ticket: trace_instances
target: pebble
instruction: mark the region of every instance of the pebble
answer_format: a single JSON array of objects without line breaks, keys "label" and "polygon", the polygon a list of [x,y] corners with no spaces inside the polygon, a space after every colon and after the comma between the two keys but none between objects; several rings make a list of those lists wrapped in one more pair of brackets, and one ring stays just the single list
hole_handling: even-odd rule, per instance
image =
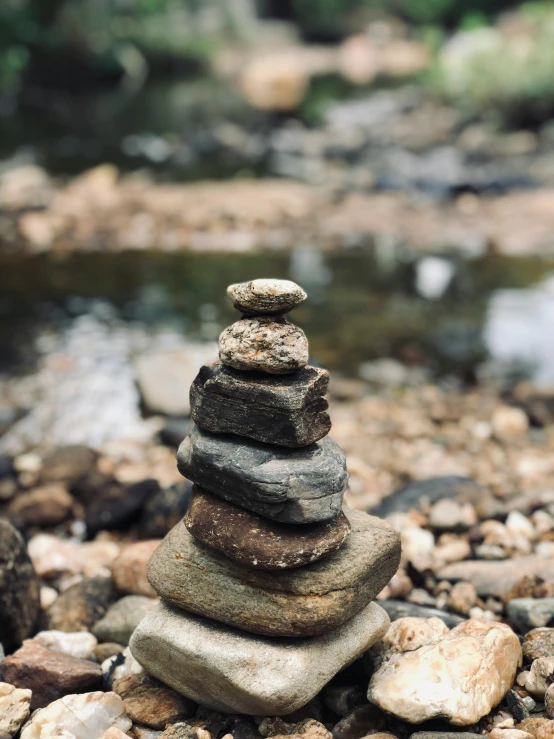
[{"label": "pebble", "polygon": [[140,623],[131,640],[131,650],[147,671],[191,699],[217,711],[234,712],[264,716],[290,713],[308,703],[338,671],[355,659],[384,634],[388,625],[388,616],[375,604],[371,603],[347,623],[322,637],[305,640],[277,640],[246,634],[218,623],[200,618],[161,603]]},{"label": "pebble", "polygon": [[529,429],[529,421],[527,416],[524,411],[519,408],[508,406],[499,406],[493,413],[491,421],[494,435],[498,441],[503,442],[513,442],[512,441],[525,438]]},{"label": "pebble", "polygon": [[328,437],[308,447],[291,450],[272,446],[233,436],[208,434],[195,427],[182,443],[177,454],[178,467],[181,474],[209,492],[268,518],[289,523],[308,523],[331,519],[340,512],[344,491],[347,483],[346,460],[341,448]]},{"label": "pebble", "polygon": [[265,570],[276,570],[300,567],[330,555],[341,547],[350,531],[350,524],[342,511],[330,521],[306,525],[301,527],[272,521],[214,496],[194,485],[189,509],[184,520],[185,526],[195,538],[215,550],[248,567]]},{"label": "pebble", "polygon": [[177,417],[190,415],[189,387],[195,377],[198,366],[217,357],[217,348],[210,344],[189,344],[181,347],[153,349],[138,357],[134,364],[136,379],[144,406],[151,413]]},{"label": "pebble", "polygon": [[386,711],[412,723],[419,723],[434,718],[445,718],[452,724],[462,726],[475,723],[499,703],[513,683],[517,668],[521,661],[521,648],[517,637],[508,626],[471,619],[454,628],[438,642],[392,656],[372,677],[368,691],[368,699]]},{"label": "pebble", "polygon": [[554,657],[554,628],[536,628],[526,633],[523,643],[522,648],[524,658],[529,662],[542,657]]},{"label": "pebble", "polygon": [[540,599],[530,598],[516,598],[509,601],[507,608],[507,614],[509,619],[520,633],[524,634],[533,629],[539,627],[545,627],[550,625],[554,619],[554,598],[544,598]]},{"label": "pebble", "polygon": [[465,582],[458,582],[453,586],[448,595],[447,601],[449,608],[458,613],[468,616],[472,608],[477,604],[478,596],[476,589],[471,583]]},{"label": "pebble", "polygon": [[40,476],[41,482],[55,482],[62,481],[72,485],[79,481],[94,470],[99,456],[96,451],[84,445],[69,445],[71,446],[60,447],[45,455],[42,461]]},{"label": "pebble", "polygon": [[323,691],[323,698],[324,704],[338,716],[343,717],[348,714],[355,708],[366,703],[366,697],[365,692],[361,686],[357,685],[328,685]]},{"label": "pebble", "polygon": [[30,721],[21,732],[21,739],[50,739],[54,737],[64,737],[64,739],[98,739],[111,728],[118,729],[125,733],[131,728],[132,722],[127,718],[121,698],[112,692],[92,692],[79,695],[68,695],[56,701],[34,714]]},{"label": "pebble", "polygon": [[253,439],[257,441],[295,448],[309,445],[326,436],[332,426],[327,412],[328,404],[324,397],[328,387],[329,375],[325,370],[309,366],[291,374],[279,375],[270,375],[260,372],[246,374],[217,362],[211,365],[202,367],[191,387],[191,397],[192,417],[199,428],[214,433],[229,433]]},{"label": "pebble", "polygon": [[477,518],[474,507],[471,503],[462,504],[455,500],[444,498],[435,503],[432,507],[429,516],[429,525],[436,530],[452,530],[467,529],[473,526],[477,523]]},{"label": "pebble", "polygon": [[42,708],[65,695],[84,692],[100,686],[102,681],[102,671],[100,666],[90,661],[76,658],[58,651],[51,650],[32,640],[27,640],[20,649],[5,658],[2,666],[3,676],[6,681],[15,686],[32,690],[31,709]]},{"label": "pebble", "polygon": [[235,308],[245,315],[261,315],[266,314],[275,315],[289,312],[307,298],[306,292],[293,281],[263,278],[241,283],[232,284],[227,289],[227,293]]},{"label": "pebble", "polygon": [[135,595],[129,595],[122,598],[108,608],[104,616],[93,626],[92,631],[100,642],[114,642],[127,646],[132,633],[140,621],[157,603],[159,599]]},{"label": "pebble", "polygon": [[422,647],[437,644],[449,633],[449,629],[441,619],[434,617],[427,619],[423,619],[415,617],[406,617],[394,621],[390,626],[382,641],[373,647],[368,654],[376,669],[396,655],[416,650]]},{"label": "pebble", "polygon": [[147,568],[150,557],[162,541],[158,539],[139,542],[126,546],[112,564],[112,575],[118,590],[123,593],[153,597],[157,597],[147,578]]},{"label": "pebble", "polygon": [[28,548],[30,557],[37,572],[40,577],[48,580],[52,580],[66,574],[81,574],[88,578],[109,576],[110,572],[109,567],[120,551],[119,545],[111,541],[103,540],[81,543],[61,539],[56,536],[40,533],[30,539]]},{"label": "pebble", "polygon": [[365,736],[374,731],[378,731],[385,728],[385,719],[384,715],[376,705],[366,704],[355,708],[340,720],[333,728],[333,739],[353,739]]},{"label": "pebble", "polygon": [[451,475],[453,476],[440,476],[412,481],[392,493],[371,510],[372,514],[381,517],[385,517],[392,513],[405,512],[433,504],[443,499],[454,499],[462,503],[468,502],[473,503],[482,498],[485,492],[473,478]]},{"label": "pebble", "polygon": [[119,654],[123,652],[126,646],[111,642],[105,642],[97,645],[94,650],[94,655],[97,661],[101,664],[110,658]]},{"label": "pebble", "polygon": [[19,689],[8,683],[4,682],[0,682],[0,735],[16,736],[30,714],[30,703],[32,691],[28,689]]},{"label": "pebble", "polygon": [[219,357],[222,363],[237,370],[266,372],[272,374],[285,374],[299,370],[307,365],[309,357],[308,341],[302,329],[288,322],[286,318],[277,316],[246,318],[237,321],[222,332],[219,338]]},{"label": "pebble", "polygon": [[554,735],[554,722],[545,717],[529,717],[517,725],[516,729],[529,733],[536,739],[553,739]]},{"label": "pebble", "polygon": [[397,619],[412,616],[426,619],[434,617],[441,619],[450,629],[465,621],[460,617],[441,610],[404,601],[394,600],[380,600],[379,604],[387,613],[392,621],[396,621]]},{"label": "pebble", "polygon": [[524,671],[519,674],[517,680],[518,685],[523,687],[535,698],[543,698],[547,688],[554,678],[554,657],[541,657],[533,661],[529,670]]},{"label": "pebble", "polygon": [[127,485],[112,484],[96,497],[94,501],[86,507],[85,520],[87,531],[91,535],[100,531],[124,528],[139,515],[147,500],[158,492],[160,487],[156,479],[146,479],[139,482]]},{"label": "pebble", "polygon": [[32,634],[40,612],[40,588],[38,579],[21,536],[15,528],[5,519],[0,519],[0,643],[8,653],[18,647],[24,639]]},{"label": "pebble", "polygon": [[71,516],[73,511],[74,500],[61,483],[52,483],[35,489],[30,492],[20,493],[11,501],[6,510],[7,517],[19,527],[41,526],[46,527],[60,524]]},{"label": "pebble", "polygon": [[352,529],[342,547],[329,557],[298,569],[269,572],[246,568],[196,542],[182,523],[176,526],[152,556],[149,567],[149,580],[160,596],[177,607],[255,633],[277,636],[311,636],[327,632],[340,626],[364,608],[380,591],[396,571],[400,553],[398,534],[386,523],[363,512],[344,510]]},{"label": "pebble", "polygon": [[97,638],[92,634],[85,631],[70,633],[57,630],[51,630],[49,631],[42,631],[35,635],[32,641],[52,650],[61,652],[80,659],[90,659],[92,656],[97,645]]},{"label": "pebble", "polygon": [[168,725],[193,716],[198,705],[157,680],[146,675],[127,675],[114,681],[111,689],[122,698],[128,717],[133,721],[151,728],[162,730]]},{"label": "pebble", "polygon": [[295,725],[287,724],[286,731],[281,734],[270,734],[275,739],[285,739],[285,737],[292,737],[295,739],[333,739],[333,735],[324,725],[317,721],[308,718]]},{"label": "pebble", "polygon": [[40,591],[40,603],[42,610],[47,610],[50,606],[55,601],[58,596],[58,592],[54,588],[47,586],[41,586]]},{"label": "pebble", "polygon": [[113,581],[111,578],[98,577],[98,578],[85,579],[71,586],[62,592],[46,612],[45,619],[48,630],[58,630],[66,632],[89,631],[99,619],[103,617],[110,605],[117,600],[118,594]]},{"label": "pebble", "polygon": [[129,675],[139,675],[143,674],[143,668],[132,655],[129,647],[125,647],[121,653],[104,661],[101,666],[105,682],[111,686],[116,680]]},{"label": "pebble", "polygon": [[[163,538],[184,516],[188,508],[192,484],[188,481],[181,482],[161,489],[148,498],[143,508],[139,525],[139,531],[141,538],[154,539]],[[179,440],[179,444],[182,440],[183,436]]]},{"label": "pebble", "polygon": [[437,572],[437,578],[455,582],[461,580],[472,583],[480,596],[492,595],[502,598],[508,595],[513,586],[524,576],[538,576],[549,582],[554,582],[554,559],[549,559],[534,555],[530,555],[504,561],[464,561],[448,565]]}]

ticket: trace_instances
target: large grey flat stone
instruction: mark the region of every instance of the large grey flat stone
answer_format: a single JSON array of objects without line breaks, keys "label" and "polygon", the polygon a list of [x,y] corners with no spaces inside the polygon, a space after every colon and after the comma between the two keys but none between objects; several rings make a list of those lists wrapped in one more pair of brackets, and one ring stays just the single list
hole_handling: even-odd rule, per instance
[{"label": "large grey flat stone", "polygon": [[347,483],[346,461],[344,454],[338,445],[328,437],[309,446],[298,449],[286,449],[233,436],[207,433],[195,427],[180,445],[177,455],[178,468],[183,475],[208,491],[242,507],[278,521],[293,523],[307,523],[334,518],[341,510],[343,494]]},{"label": "large grey flat stone", "polygon": [[230,627],[188,614],[161,603],[141,623],[131,639],[130,650],[146,671],[189,698],[213,710],[266,716],[286,714],[296,710],[310,701],[338,671],[353,661],[382,636],[388,627],[388,617],[378,605],[371,603],[348,623],[323,637],[298,640],[277,639],[250,635]]},{"label": "large grey flat stone", "polygon": [[325,370],[309,366],[288,375],[271,375],[261,372],[244,373],[217,362],[202,368],[190,388],[190,402],[194,421],[203,430],[214,433],[235,434],[262,442],[296,448],[309,445],[324,437],[331,429],[331,421],[327,412],[328,404],[324,397],[328,387],[329,375]]},{"label": "large grey flat stone", "polygon": [[340,549],[326,558],[301,568],[268,572],[247,568],[197,542],[182,523],[175,526],[151,557],[148,570],[149,581],[161,597],[176,607],[255,633],[277,636],[314,636],[332,631],[360,612],[386,585],[396,570],[400,555],[399,535],[386,523],[362,512],[345,510],[352,531]]}]

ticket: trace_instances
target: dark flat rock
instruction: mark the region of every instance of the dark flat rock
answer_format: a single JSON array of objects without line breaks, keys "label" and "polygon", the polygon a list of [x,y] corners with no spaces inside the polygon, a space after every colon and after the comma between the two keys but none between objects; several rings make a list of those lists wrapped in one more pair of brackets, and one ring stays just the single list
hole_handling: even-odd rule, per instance
[{"label": "dark flat rock", "polygon": [[379,600],[379,604],[387,613],[392,621],[407,617],[431,618],[434,617],[441,619],[449,628],[453,628],[466,620],[461,617],[435,608],[420,605],[404,601],[388,600]]},{"label": "dark flat rock", "polygon": [[464,502],[474,502],[483,496],[483,489],[472,478],[461,476],[438,476],[436,477],[413,481],[392,493],[371,510],[372,514],[381,517],[397,512],[406,512],[412,509],[419,509],[423,503],[432,504],[444,498],[449,498]]},{"label": "dark flat rock", "polygon": [[326,558],[297,569],[268,572],[245,567],[197,542],[182,523],[176,526],[153,553],[148,568],[149,581],[156,592],[167,602],[177,607],[250,632],[272,636],[312,636],[332,631],[361,611],[381,590],[396,571],[400,555],[399,536],[387,523],[361,512],[344,510],[352,529],[341,548]]},{"label": "dark flat rock", "polygon": [[342,511],[333,520],[300,526],[273,521],[223,500],[203,490],[194,485],[190,505],[183,522],[192,535],[207,546],[248,567],[264,570],[279,570],[300,567],[323,558],[340,548],[350,531],[350,524]]},{"label": "dark flat rock", "polygon": [[235,434],[262,442],[291,447],[301,447],[309,445],[326,436],[332,425],[327,413],[328,403],[323,397],[327,391],[329,376],[325,370],[309,367],[287,375],[271,375],[261,372],[245,373],[217,363],[202,367],[191,387],[190,396],[192,417],[199,428],[214,433]]},{"label": "dark flat rock", "polygon": [[274,520],[291,523],[307,523],[334,518],[341,510],[343,494],[347,483],[346,460],[341,448],[328,437],[310,446],[292,450],[226,435],[209,434],[195,427],[182,443],[177,454],[178,468],[183,475],[208,491],[224,499]]}]

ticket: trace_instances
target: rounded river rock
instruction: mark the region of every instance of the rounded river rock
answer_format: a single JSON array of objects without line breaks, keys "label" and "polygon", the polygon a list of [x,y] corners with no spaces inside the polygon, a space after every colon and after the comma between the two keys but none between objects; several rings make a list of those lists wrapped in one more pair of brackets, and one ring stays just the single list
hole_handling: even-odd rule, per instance
[{"label": "rounded river rock", "polygon": [[248,567],[264,570],[279,570],[300,567],[323,558],[340,548],[350,531],[350,524],[343,512],[330,521],[301,526],[274,522],[221,499],[194,485],[188,512],[184,520],[185,526],[194,537],[213,549]]},{"label": "rounded river rock", "polygon": [[341,548],[329,557],[297,569],[268,572],[247,568],[197,542],[182,523],[175,526],[152,555],[148,569],[149,582],[160,596],[174,606],[250,632],[274,636],[312,636],[326,633],[337,628],[360,612],[387,584],[397,569],[400,556],[399,536],[386,522],[359,511],[344,510],[352,529]]},{"label": "rounded river rock", "polygon": [[177,454],[178,468],[184,476],[206,490],[224,499],[274,520],[291,523],[308,523],[327,520],[336,516],[341,510],[343,494],[347,483],[346,460],[341,448],[328,437],[309,446],[298,449],[285,449],[233,436],[206,433],[195,427],[182,443]]},{"label": "rounded river rock", "polygon": [[281,316],[243,318],[223,330],[219,338],[219,357],[224,364],[239,370],[266,372],[272,374],[284,374],[301,369],[307,365],[309,357],[308,341],[304,332]]},{"label": "rounded river rock", "polygon": [[227,293],[236,309],[247,315],[282,314],[291,310],[308,297],[305,291],[292,281],[276,279],[269,279],[265,278],[230,285],[227,289]]}]

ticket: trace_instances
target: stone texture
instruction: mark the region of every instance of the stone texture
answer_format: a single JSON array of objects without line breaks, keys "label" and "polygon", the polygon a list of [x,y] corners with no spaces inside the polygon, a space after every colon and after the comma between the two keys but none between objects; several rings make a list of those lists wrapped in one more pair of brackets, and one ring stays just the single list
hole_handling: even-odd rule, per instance
[{"label": "stone texture", "polygon": [[107,642],[99,644],[95,647],[94,654],[97,661],[101,664],[110,658],[115,656],[123,652],[126,646],[111,642]]},{"label": "stone texture", "polygon": [[107,659],[101,666],[104,676],[105,684],[111,687],[114,682],[119,679],[131,675],[140,675],[144,674],[144,670],[131,653],[129,647],[125,647],[122,653],[118,654],[114,657]]},{"label": "stone texture", "polygon": [[245,318],[237,321],[223,331],[219,338],[219,357],[222,363],[238,370],[249,371],[255,370],[272,374],[285,374],[301,369],[307,365],[309,357],[308,341],[302,329],[288,322],[285,317],[271,316],[267,317]]},{"label": "stone texture", "polygon": [[64,737],[64,739],[98,739],[111,728],[116,728],[126,733],[131,727],[131,721],[127,718],[121,698],[112,692],[92,692],[81,695],[69,695],[54,702],[36,713],[21,733],[21,739],[50,739],[54,737]]},{"label": "stone texture", "polygon": [[518,638],[507,625],[472,619],[454,628],[437,643],[432,643],[414,650],[391,656],[373,676],[368,689],[368,699],[384,710],[412,723],[419,723],[434,718],[445,718],[453,724],[462,726],[475,723],[499,703],[513,683],[517,668],[521,661],[521,649]]},{"label": "stone texture", "polygon": [[554,722],[545,717],[530,717],[516,725],[516,729],[527,732],[535,739],[553,739],[554,735]]},{"label": "stone texture", "polygon": [[282,723],[284,730],[282,733],[271,733],[270,736],[274,739],[283,739],[286,737],[293,737],[293,739],[332,739],[332,734],[323,724],[313,719],[308,718],[297,724],[291,724],[280,721],[277,719],[276,723]]},{"label": "stone texture", "polygon": [[488,561],[482,560],[458,562],[447,566],[438,571],[437,578],[455,582],[461,580],[472,582],[480,596],[491,595],[504,598],[518,581],[525,576],[537,576],[548,582],[554,582],[554,559],[535,555],[529,555],[513,559],[498,561]]},{"label": "stone texture", "polygon": [[65,575],[83,574],[85,578],[106,577],[110,575],[109,566],[120,551],[119,545],[111,541],[95,541],[81,543],[69,540],[63,540],[56,536],[41,533],[31,538],[28,547],[29,555],[38,574],[42,579],[50,580]]},{"label": "stone texture", "polygon": [[518,685],[524,687],[534,698],[543,699],[547,688],[554,680],[554,657],[542,657],[533,661],[530,669],[522,672],[518,676],[517,681]]},{"label": "stone texture", "polygon": [[129,485],[122,485],[115,483],[109,484],[98,493],[95,498],[86,508],[85,521],[89,534],[93,534],[99,531],[126,528],[130,523],[140,516],[143,507],[149,499],[159,491],[160,487],[156,479],[146,479]]},{"label": "stone texture", "polygon": [[517,598],[512,600],[508,603],[507,610],[508,617],[515,627],[520,633],[525,634],[534,628],[550,626],[554,620],[554,598],[544,598],[540,599],[530,598]]},{"label": "stone texture", "polygon": [[82,580],[61,593],[47,611],[45,615],[45,621],[48,630],[58,630],[66,632],[89,631],[98,620],[103,617],[110,605],[118,599],[118,593],[111,578],[99,577]]},{"label": "stone texture", "polygon": [[118,589],[123,593],[153,597],[157,596],[149,583],[147,577],[147,566],[152,554],[160,544],[160,540],[155,539],[135,543],[125,547],[117,558],[112,562],[112,575]]},{"label": "stone texture", "polygon": [[278,636],[312,636],[333,630],[362,610],[380,591],[393,575],[398,565],[400,550],[398,535],[387,523],[358,511],[345,511],[353,529],[341,549],[325,559],[298,569],[267,572],[246,568],[196,542],[182,523],[173,529],[153,555],[149,565],[149,580],[161,597],[178,607],[254,633]]},{"label": "stone texture", "polygon": [[97,645],[97,641],[96,637],[86,631],[71,633],[55,630],[42,631],[35,635],[32,641],[37,643],[48,649],[61,652],[80,659],[88,659],[92,656]]},{"label": "stone texture", "polygon": [[101,686],[102,671],[99,665],[89,661],[76,658],[61,652],[50,650],[31,640],[27,640],[20,649],[5,659],[2,666],[4,680],[15,686],[32,690],[31,709],[41,708],[65,695],[83,692]]},{"label": "stone texture", "polygon": [[343,717],[350,713],[354,709],[362,705],[366,705],[366,691],[359,685],[328,685],[324,690],[322,695],[325,705],[337,715]]},{"label": "stone texture", "polygon": [[0,682],[0,735],[15,736],[30,714],[30,710],[31,690],[25,689],[19,689],[5,682]]},{"label": "stone texture", "polygon": [[350,523],[342,512],[330,521],[300,526],[272,521],[234,505],[194,486],[189,509],[183,523],[194,537],[212,549],[248,567],[264,570],[277,570],[301,567],[331,554],[340,548],[350,531]]},{"label": "stone texture", "polygon": [[92,629],[93,634],[102,642],[114,642],[127,646],[132,633],[140,621],[157,603],[157,598],[149,598],[144,596],[130,595],[122,598],[111,606],[103,617],[96,623]]},{"label": "stone texture", "polygon": [[18,494],[7,507],[6,514],[18,527],[41,526],[54,526],[64,521],[71,516],[74,503],[72,496],[68,493],[63,485],[59,483],[51,483],[27,492]]},{"label": "stone texture", "polygon": [[526,661],[530,662],[541,657],[554,657],[554,628],[537,628],[528,632],[525,636],[522,647],[523,655]]},{"label": "stone texture", "polygon": [[260,715],[275,715],[291,713],[311,700],[338,671],[351,662],[384,634],[388,624],[388,617],[375,603],[369,605],[345,625],[322,637],[298,641],[257,637],[183,612],[161,603],[141,623],[131,639],[131,651],[149,673],[161,679],[179,692],[214,710]]},{"label": "stone texture", "polygon": [[38,579],[21,536],[7,520],[0,519],[0,642],[7,653],[20,645],[25,638],[31,635],[40,611],[40,588]]},{"label": "stone texture", "polygon": [[112,690],[122,698],[128,717],[133,721],[154,729],[165,729],[167,725],[191,717],[195,712],[198,705],[157,680],[146,675],[129,675],[118,679],[113,683]]},{"label": "stone texture", "polygon": [[263,278],[247,282],[232,284],[227,289],[227,293],[235,308],[245,315],[274,315],[287,313],[307,298],[305,291],[293,281]]},{"label": "stone texture", "polygon": [[209,434],[195,427],[180,446],[177,455],[178,468],[183,475],[211,493],[271,519],[291,523],[308,523],[333,518],[341,509],[343,495],[347,482],[346,462],[344,454],[337,444],[328,437],[303,449],[287,450],[234,436]]},{"label": "stone texture", "polygon": [[384,729],[387,722],[384,713],[376,706],[368,703],[355,708],[342,718],[333,728],[333,739],[357,739],[365,736],[374,731],[379,731]]},{"label": "stone texture", "polygon": [[434,617],[426,619],[415,617],[406,617],[397,620],[391,624],[383,639],[368,652],[368,656],[372,661],[374,669],[378,669],[382,664],[397,655],[413,651],[422,647],[437,644],[449,633],[449,629],[441,619]]},{"label": "stone texture", "polygon": [[324,397],[328,387],[329,375],[325,370],[308,366],[294,373],[283,375],[271,375],[261,372],[244,373],[217,362],[211,365],[202,367],[190,389],[192,416],[198,427],[208,432],[235,434],[262,442],[291,447],[306,446],[324,437],[331,429],[331,421],[327,412],[328,404]]}]

